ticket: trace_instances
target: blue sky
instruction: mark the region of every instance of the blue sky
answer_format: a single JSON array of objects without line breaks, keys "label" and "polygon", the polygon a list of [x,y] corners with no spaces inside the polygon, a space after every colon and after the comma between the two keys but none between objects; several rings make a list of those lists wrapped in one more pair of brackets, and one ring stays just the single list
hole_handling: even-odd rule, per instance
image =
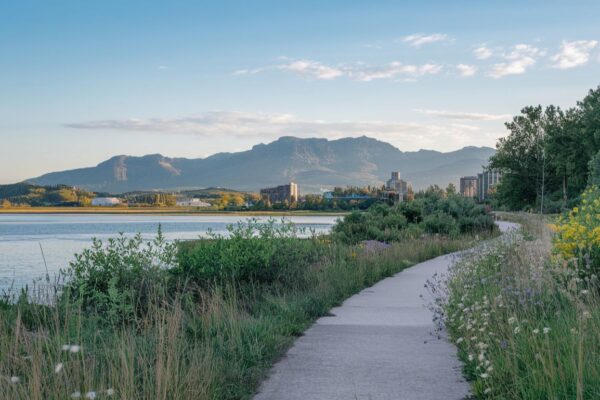
[{"label": "blue sky", "polygon": [[569,107],[600,83],[600,2],[594,1],[545,2],[417,1],[95,1],[18,1],[0,2],[0,183],[10,183],[56,170],[94,165],[114,155],[159,153],[174,157],[203,157],[220,151],[239,151],[284,135],[333,138],[366,135],[390,142],[402,150],[433,149],[448,151],[468,145],[493,146],[499,136],[506,134],[502,123],[528,104],[554,104]]}]

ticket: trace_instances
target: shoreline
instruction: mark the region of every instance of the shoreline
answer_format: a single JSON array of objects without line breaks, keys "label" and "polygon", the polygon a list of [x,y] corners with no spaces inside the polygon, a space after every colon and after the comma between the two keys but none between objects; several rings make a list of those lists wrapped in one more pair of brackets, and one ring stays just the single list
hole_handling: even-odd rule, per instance
[{"label": "shoreline", "polygon": [[347,211],[306,211],[302,210],[294,211],[234,211],[212,210],[199,210],[188,208],[175,207],[161,208],[145,208],[137,209],[123,208],[101,207],[34,207],[30,208],[16,208],[0,209],[0,215],[31,214],[89,214],[112,215],[207,215],[216,215],[265,216],[342,216],[350,213]]}]

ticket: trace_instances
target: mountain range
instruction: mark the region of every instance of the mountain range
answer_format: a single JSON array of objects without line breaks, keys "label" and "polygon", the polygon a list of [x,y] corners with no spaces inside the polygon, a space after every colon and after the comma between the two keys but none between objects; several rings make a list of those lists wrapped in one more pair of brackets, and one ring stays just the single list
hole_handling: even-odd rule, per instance
[{"label": "mountain range", "polygon": [[433,184],[444,186],[451,182],[457,184],[461,176],[474,175],[481,170],[495,150],[488,147],[465,147],[459,150],[444,153],[430,150],[421,150],[414,152],[404,152],[388,143],[363,136],[363,137],[335,139],[282,137],[268,144],[259,144],[246,151],[231,153],[218,153],[208,157],[195,159],[166,157],[159,154],[146,155],[141,157],[121,155],[110,158],[97,166],[49,173],[26,181],[40,185],[66,184],[98,192],[120,193],[138,190],[177,190],[210,187],[224,187],[242,190],[253,190],[295,181],[303,193],[317,192],[323,188],[350,185],[354,186],[379,185],[388,179],[391,171],[400,171],[402,178],[412,183],[416,191]]}]

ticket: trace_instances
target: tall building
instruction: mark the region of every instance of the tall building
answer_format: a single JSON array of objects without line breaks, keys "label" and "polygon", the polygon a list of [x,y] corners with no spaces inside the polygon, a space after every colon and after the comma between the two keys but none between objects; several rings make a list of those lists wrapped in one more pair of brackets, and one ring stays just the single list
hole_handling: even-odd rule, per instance
[{"label": "tall building", "polygon": [[499,183],[501,179],[501,175],[499,171],[495,170],[485,170],[477,175],[477,197],[479,201],[484,201],[494,191],[494,187]]},{"label": "tall building", "polygon": [[477,188],[478,180],[478,176],[467,176],[460,178],[460,192],[462,196],[467,197],[474,198],[478,196]]},{"label": "tall building", "polygon": [[281,203],[286,201],[290,204],[298,201],[299,198],[298,193],[298,187],[296,183],[292,182],[288,184],[279,186],[271,188],[265,188],[260,190],[260,195],[263,200],[272,203]]},{"label": "tall building", "polygon": [[391,174],[391,178],[386,182],[385,189],[381,193],[381,199],[392,201],[396,203],[403,201],[412,190],[410,183],[405,181],[400,178],[400,173],[397,171],[393,171]]}]

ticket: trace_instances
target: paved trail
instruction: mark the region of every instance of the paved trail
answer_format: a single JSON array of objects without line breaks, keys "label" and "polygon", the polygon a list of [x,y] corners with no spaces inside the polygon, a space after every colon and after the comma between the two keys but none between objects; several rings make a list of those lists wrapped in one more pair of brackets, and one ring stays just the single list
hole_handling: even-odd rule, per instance
[{"label": "paved trail", "polygon": [[[469,393],[469,386],[461,374],[462,363],[456,357],[456,348],[445,339],[439,340],[432,338],[431,333],[435,329],[430,311],[425,307],[429,295],[423,285],[436,273],[444,273],[452,261],[453,255],[446,255],[416,265],[378,283],[347,299],[342,305],[331,310],[334,316],[321,318],[299,338],[281,361],[274,366],[269,377],[261,386],[254,400],[411,400],[464,399]],[[514,228],[515,224],[498,222],[502,231]]]}]

